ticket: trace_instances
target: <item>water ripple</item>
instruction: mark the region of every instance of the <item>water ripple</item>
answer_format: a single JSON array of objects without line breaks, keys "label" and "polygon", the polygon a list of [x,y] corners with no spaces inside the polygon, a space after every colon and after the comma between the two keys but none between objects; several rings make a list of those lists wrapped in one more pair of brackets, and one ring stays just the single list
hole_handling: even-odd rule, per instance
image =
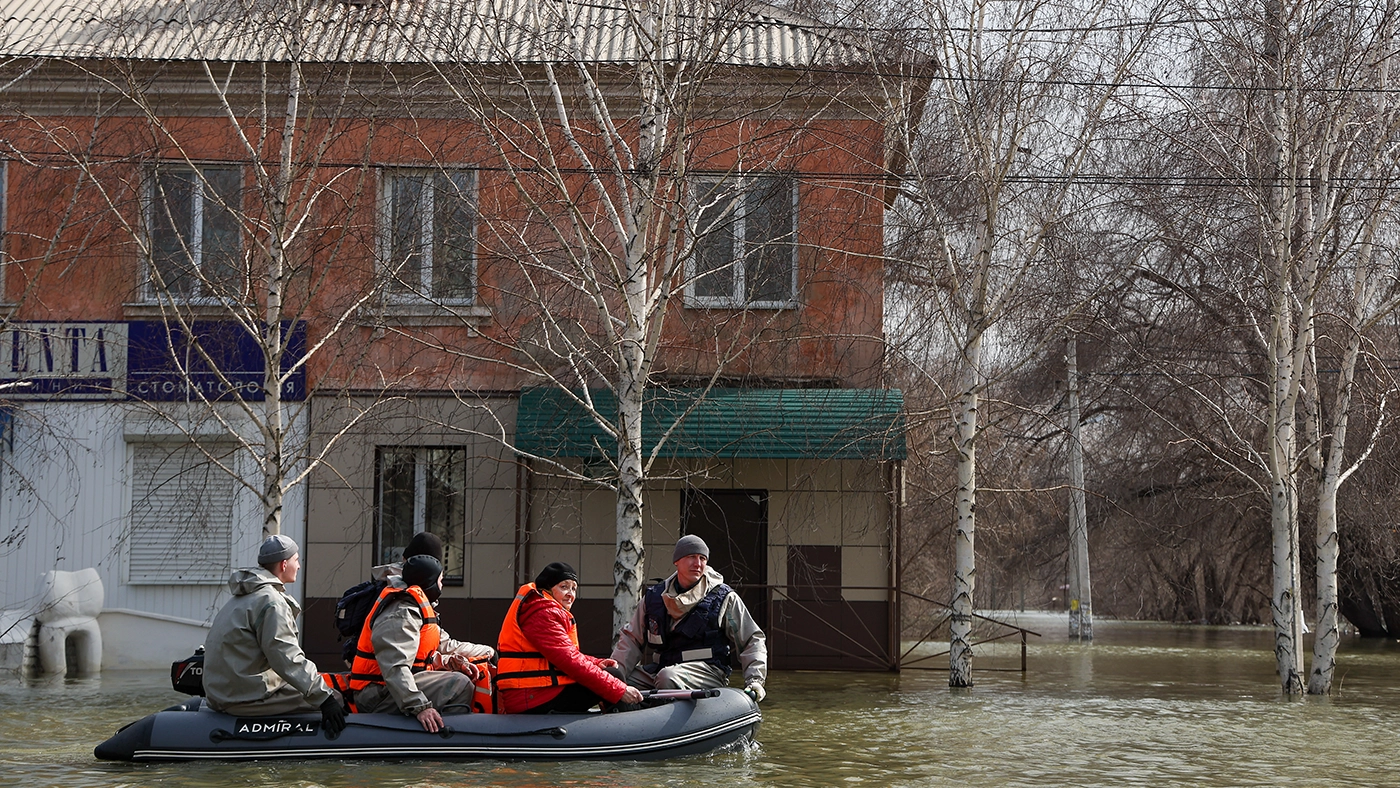
[{"label": "water ripple", "polygon": [[259,786],[335,788],[430,788],[465,785],[519,788],[710,788],[740,784],[767,787],[913,786],[1373,786],[1393,783],[1393,745],[1400,737],[1400,646],[1350,642],[1342,655],[1338,694],[1328,698],[1283,699],[1275,686],[1267,631],[1244,628],[1202,629],[1100,624],[1100,641],[1088,647],[1052,641],[1029,648],[1030,674],[980,673],[975,688],[952,691],[943,673],[909,671],[902,674],[776,673],[771,679],[759,741],[728,751],[659,763],[349,762],[147,765],[107,764],[94,761],[91,748],[125,722],[177,700],[162,673],[110,674],[82,681],[0,682],[0,784],[70,788]]}]

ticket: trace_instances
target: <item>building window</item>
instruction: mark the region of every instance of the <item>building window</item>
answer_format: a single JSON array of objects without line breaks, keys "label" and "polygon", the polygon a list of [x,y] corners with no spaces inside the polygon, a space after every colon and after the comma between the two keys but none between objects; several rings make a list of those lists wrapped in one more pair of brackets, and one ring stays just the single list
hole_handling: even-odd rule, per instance
[{"label": "building window", "polygon": [[797,249],[796,238],[797,195],[796,180],[789,176],[750,176],[741,178],[701,180],[696,193],[698,204],[693,251],[690,262],[688,300],[692,306],[732,308],[737,307],[781,308],[795,306]]},{"label": "building window", "polygon": [[131,486],[130,530],[127,538],[128,582],[134,584],[197,584],[226,582],[231,566],[236,482],[230,472],[236,459],[234,446],[226,445],[198,447],[191,444],[133,443]]},{"label": "building window", "polygon": [[237,167],[213,167],[162,166],[152,171],[148,180],[147,221],[150,249],[148,296],[151,300],[163,296],[185,300],[211,300],[239,295],[241,287],[241,235],[238,216],[241,188],[241,174]]},{"label": "building window", "polygon": [[460,585],[464,577],[463,545],[466,519],[466,450],[462,448],[406,447],[382,447],[377,450],[377,540],[376,563],[387,564],[402,561],[404,548],[416,533],[427,531],[441,538],[444,545],[444,577],[446,583]]},{"label": "building window", "polygon": [[460,304],[472,303],[475,298],[475,241],[474,172],[460,171],[390,171],[383,180],[383,198],[386,227],[383,255],[387,294],[395,301],[429,301]]}]

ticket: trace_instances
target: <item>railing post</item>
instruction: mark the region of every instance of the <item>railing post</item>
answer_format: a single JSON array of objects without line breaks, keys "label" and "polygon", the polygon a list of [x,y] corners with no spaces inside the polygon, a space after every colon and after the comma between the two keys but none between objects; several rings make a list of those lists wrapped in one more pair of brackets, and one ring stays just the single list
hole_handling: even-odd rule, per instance
[{"label": "railing post", "polygon": [[1025,628],[1020,630],[1021,672],[1025,676],[1027,670],[1027,637]]}]

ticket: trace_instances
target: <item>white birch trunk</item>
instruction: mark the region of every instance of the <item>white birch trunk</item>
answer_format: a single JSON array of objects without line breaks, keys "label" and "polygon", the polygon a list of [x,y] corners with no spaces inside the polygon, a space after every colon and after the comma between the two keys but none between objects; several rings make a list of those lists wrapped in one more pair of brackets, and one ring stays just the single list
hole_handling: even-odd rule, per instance
[{"label": "white birch trunk", "polygon": [[1080,431],[1080,411],[1077,364],[1077,341],[1072,334],[1066,343],[1068,414],[1067,420],[1070,486],[1069,495],[1069,586],[1069,637],[1076,640],[1091,641],[1093,637],[1092,612],[1083,455]]},{"label": "white birch trunk", "polygon": [[978,404],[981,382],[982,335],[980,329],[974,328],[964,354],[964,387],[957,404],[954,446],[957,455],[956,466],[957,485],[955,505],[953,597],[950,616],[949,687],[973,687],[972,668],[972,627],[974,610],[975,566],[976,441],[978,427]]},{"label": "white birch trunk", "polygon": [[616,510],[616,546],[614,574],[613,632],[615,636],[631,617],[639,600],[644,579],[645,560],[643,520],[642,409],[645,388],[641,380],[624,380],[618,392],[620,437],[618,463],[619,475]]},{"label": "white birch trunk", "polygon": [[286,266],[285,253],[292,185],[293,160],[298,122],[301,75],[299,67],[294,63],[290,68],[287,101],[280,143],[278,167],[272,183],[271,217],[265,283],[267,291],[263,344],[264,364],[263,476],[264,535],[281,533],[285,494],[287,434],[286,416],[282,401],[282,360],[284,355],[282,321]]},{"label": "white birch trunk", "polygon": [[1276,669],[1283,691],[1288,694],[1302,693],[1303,685],[1301,600],[1299,595],[1300,569],[1296,476],[1297,466],[1295,423],[1299,368],[1295,343],[1299,341],[1288,299],[1289,288],[1280,282],[1275,297],[1270,353],[1271,390],[1268,411],[1268,465],[1270,476],[1272,559],[1271,617],[1275,632]]},{"label": "white birch trunk", "polygon": [[1336,664],[1336,654],[1340,636],[1338,605],[1338,577],[1337,572],[1339,553],[1337,522],[1337,493],[1340,485],[1339,474],[1334,473],[1329,457],[1328,470],[1324,472],[1318,492],[1316,534],[1316,564],[1317,604],[1312,666],[1306,691],[1310,694],[1330,694]]},{"label": "white birch trunk", "polygon": [[[649,226],[655,181],[653,177],[640,193],[637,202],[639,215],[633,217],[624,258],[627,278],[623,285],[627,322],[619,351],[618,412],[618,478],[616,516],[616,547],[614,573],[613,636],[618,634],[639,603],[645,571],[642,419],[650,362],[646,315],[649,292],[645,230]],[[649,155],[648,142],[643,142],[642,157]],[[650,133],[644,120],[642,133],[645,139]]]},{"label": "white birch trunk", "polygon": [[1308,694],[1330,694],[1336,666],[1336,655],[1340,637],[1339,593],[1338,580],[1339,545],[1337,496],[1345,475],[1342,470],[1349,423],[1349,410],[1354,389],[1355,371],[1362,347],[1361,317],[1371,296],[1368,287],[1372,251],[1368,241],[1360,255],[1353,291],[1355,308],[1353,319],[1354,329],[1345,349],[1332,410],[1333,425],[1326,447],[1325,459],[1320,469],[1316,518],[1316,620],[1312,664],[1307,689]]},{"label": "white birch trunk", "polygon": [[1264,56],[1268,72],[1271,125],[1268,134],[1270,168],[1264,203],[1272,291],[1269,340],[1268,469],[1270,477],[1271,565],[1271,617],[1275,632],[1276,670],[1284,692],[1291,695],[1303,691],[1302,634],[1299,588],[1300,575],[1296,493],[1297,453],[1295,430],[1296,407],[1305,331],[1311,316],[1294,312],[1294,300],[1303,284],[1295,278],[1292,238],[1296,217],[1296,177],[1292,153],[1286,79],[1288,60],[1285,44],[1286,23],[1281,0],[1265,0]]},{"label": "white birch trunk", "polygon": [[1292,471],[1294,455],[1292,413],[1283,411],[1276,403],[1271,403],[1271,419],[1273,426],[1270,437],[1272,564],[1271,612],[1275,635],[1275,651],[1277,672],[1285,693],[1294,694],[1302,692],[1301,623],[1299,618],[1298,573],[1298,536],[1297,532],[1295,476]]},{"label": "white birch trunk", "polygon": [[[659,300],[654,290],[667,288],[666,274],[650,270],[652,255],[649,247],[655,217],[661,161],[669,138],[671,115],[662,75],[645,64],[638,71],[640,103],[635,174],[630,198],[623,201],[624,233],[622,294],[625,304],[624,325],[618,355],[619,445],[612,633],[615,638],[639,604],[645,573],[643,486],[645,474],[642,438],[642,411],[661,326],[652,306]],[[641,24],[649,41],[663,39],[671,33],[674,9],[667,4],[647,4]],[[655,307],[664,311],[664,304]]]}]

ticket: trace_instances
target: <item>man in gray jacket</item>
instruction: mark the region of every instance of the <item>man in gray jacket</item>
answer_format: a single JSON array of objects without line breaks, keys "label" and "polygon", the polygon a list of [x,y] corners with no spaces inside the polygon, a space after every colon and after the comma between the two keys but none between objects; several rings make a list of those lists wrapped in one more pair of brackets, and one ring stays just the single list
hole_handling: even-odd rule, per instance
[{"label": "man in gray jacket", "polygon": [[257,568],[234,570],[228,584],[233,597],[214,618],[206,642],[203,682],[208,705],[213,710],[240,716],[264,716],[321,711],[325,731],[334,738],[345,726],[345,712],[340,698],[331,690],[302,650],[296,620],[301,611],[298,603],[285,591],[285,585],[296,581],[300,566],[297,543],[282,534],[268,537],[260,546]]},{"label": "man in gray jacket", "polygon": [[629,622],[621,630],[611,656],[629,685],[642,689],[707,689],[727,686],[733,660],[739,662],[746,692],[758,703],[766,696],[767,657],[766,636],[757,625],[739,595],[730,588],[719,573],[708,566],[709,548],[699,536],[683,535],[673,550],[674,575],[647,590]]}]

